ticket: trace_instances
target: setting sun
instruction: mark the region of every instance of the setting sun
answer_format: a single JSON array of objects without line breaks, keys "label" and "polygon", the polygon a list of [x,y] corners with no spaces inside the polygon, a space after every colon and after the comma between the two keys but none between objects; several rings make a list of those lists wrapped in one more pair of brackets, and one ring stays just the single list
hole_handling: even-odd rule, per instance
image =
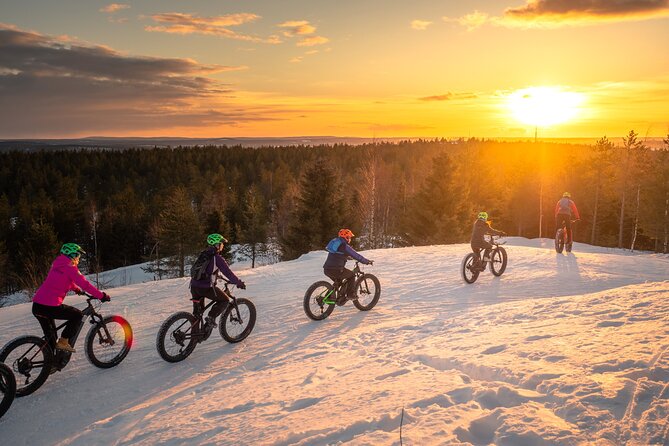
[{"label": "setting sun", "polygon": [[555,125],[567,122],[575,118],[583,101],[583,94],[565,91],[557,87],[532,87],[518,90],[507,97],[507,107],[512,113],[515,119],[525,124],[534,126],[543,127]]}]

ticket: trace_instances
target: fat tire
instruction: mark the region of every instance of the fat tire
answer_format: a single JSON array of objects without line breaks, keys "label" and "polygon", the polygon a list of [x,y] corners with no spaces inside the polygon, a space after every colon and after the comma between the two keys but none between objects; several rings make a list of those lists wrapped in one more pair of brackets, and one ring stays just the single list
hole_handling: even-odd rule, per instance
[{"label": "fat tire", "polygon": [[[119,315],[105,316],[102,321],[90,328],[85,341],[85,350],[88,360],[95,366],[104,369],[114,367],[122,362],[129,352],[132,346],[133,334],[132,329],[128,321]],[[113,324],[119,324],[123,333],[123,346],[116,355],[110,358],[100,358],[98,353],[95,352],[94,348],[99,339],[99,334],[104,335],[104,326],[113,326]]]},{"label": "fat tire", "polygon": [[[464,281],[469,284],[473,284],[477,279],[481,271],[474,271],[468,268],[474,263],[475,255],[474,253],[470,253],[464,257],[461,264],[461,273]],[[472,277],[468,277],[468,273],[470,276]]]},{"label": "fat tire", "polygon": [[381,286],[378,278],[374,275],[365,273],[356,281],[355,288],[356,292],[356,296],[359,296],[361,286],[365,280],[371,280],[375,287],[374,295],[370,303],[366,305],[361,304],[358,299],[353,300],[353,304],[361,311],[369,311],[377,304],[380,297],[381,290]]},{"label": "fat tire", "polygon": [[[53,362],[53,353],[50,347],[45,340],[36,336],[22,336],[10,341],[0,352],[0,361],[6,364],[19,379],[16,380],[16,397],[22,397],[30,394],[34,392],[43,385],[49,376]],[[39,372],[36,379],[26,386],[21,386],[22,377],[18,375],[19,371],[16,364],[7,364],[6,359],[13,351],[21,346],[27,344],[32,344],[42,353],[44,365]]]},{"label": "fat tire", "polygon": [[230,343],[236,343],[240,342],[250,335],[255,325],[256,319],[256,309],[254,304],[250,300],[243,298],[237,298],[236,301],[238,308],[245,306],[249,309],[249,314],[246,326],[238,336],[231,336],[228,330],[228,322],[234,322],[230,319],[234,313],[235,316],[237,312],[233,313],[234,307],[230,302],[219,320],[219,331],[222,338]]},{"label": "fat tire", "polygon": [[0,363],[0,418],[5,414],[13,402],[16,395],[16,381],[13,372],[7,365]]},{"label": "fat tire", "polygon": [[312,303],[312,298],[316,308],[320,308],[315,300],[318,296],[312,296],[316,289],[323,287],[327,288],[329,290],[333,290],[333,285],[326,281],[318,281],[310,286],[305,293],[303,301],[303,307],[306,315],[311,319],[317,321],[327,318],[334,310],[335,304],[330,304],[332,305],[325,304],[324,310],[318,314],[313,312],[311,309],[310,303]]},{"label": "fat tire", "polygon": [[182,319],[189,321],[191,323],[191,327],[196,323],[197,319],[193,314],[186,312],[178,312],[173,314],[164,321],[159,330],[156,340],[156,347],[161,358],[168,362],[174,363],[186,359],[194,350],[197,344],[196,339],[191,337],[188,341],[189,342],[185,347],[185,349],[176,355],[172,355],[165,350],[165,341],[168,331],[173,324]]},{"label": "fat tire", "polygon": [[[500,246],[492,251],[491,256],[491,261],[489,267],[490,271],[493,275],[497,277],[501,276],[504,272],[507,266],[508,258],[507,254],[504,248]],[[501,259],[499,268],[496,267],[496,260],[499,256]]]},{"label": "fat tire", "polygon": [[562,253],[564,248],[564,242],[563,238],[562,229],[559,229],[556,234],[555,239],[555,249],[557,253]]}]

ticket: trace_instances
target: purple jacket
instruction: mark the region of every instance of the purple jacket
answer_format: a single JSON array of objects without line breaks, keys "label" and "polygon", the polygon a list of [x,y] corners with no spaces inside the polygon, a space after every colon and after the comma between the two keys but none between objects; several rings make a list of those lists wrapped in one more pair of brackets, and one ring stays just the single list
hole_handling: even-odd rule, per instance
[{"label": "purple jacket", "polygon": [[232,284],[236,285],[241,281],[230,269],[225,259],[217,253],[214,247],[206,248],[213,256],[206,269],[207,278],[200,280],[191,279],[190,286],[197,288],[213,288],[216,284],[218,275],[216,274],[220,271]]},{"label": "purple jacket", "polygon": [[102,299],[102,292],[95,287],[82,275],[77,266],[75,266],[70,258],[61,253],[54,261],[48,274],[46,279],[37,291],[33,298],[33,302],[48,306],[60,306],[63,302],[65,296],[69,291],[73,291],[77,292],[83,290],[98,299]]}]

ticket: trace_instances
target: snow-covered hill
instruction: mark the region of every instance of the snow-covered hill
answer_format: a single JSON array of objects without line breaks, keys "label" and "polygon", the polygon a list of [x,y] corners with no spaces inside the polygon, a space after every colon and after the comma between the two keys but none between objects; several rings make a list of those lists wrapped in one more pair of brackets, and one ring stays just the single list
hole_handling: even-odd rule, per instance
[{"label": "snow-covered hill", "polygon": [[[10,445],[241,445],[400,444],[400,423],[404,445],[553,445],[669,445],[669,259],[665,256],[627,253],[577,244],[572,255],[557,255],[550,242],[511,238],[508,245],[509,265],[503,276],[496,279],[486,270],[473,285],[465,285],[459,274],[460,260],[469,250],[467,244],[369,251],[364,254],[377,262],[367,269],[382,280],[381,302],[370,312],[360,312],[351,305],[340,307],[324,322],[309,321],[302,310],[302,297],[309,284],[322,278],[323,252],[314,252],[294,261],[239,272],[249,287],[237,295],[252,298],[258,309],[257,327],[246,341],[232,346],[214,335],[182,363],[168,364],[160,359],[153,344],[159,325],[172,312],[189,308],[187,280],[178,279],[111,289],[112,301],[102,312],[123,314],[135,329],[135,345],[126,360],[116,368],[102,371],[89,364],[81,350],[65,370],[52,376],[35,394],[17,400],[0,422],[0,443]],[[0,344],[18,335],[40,331],[27,303],[0,309]],[[79,297],[69,297],[67,303],[81,302]]]}]

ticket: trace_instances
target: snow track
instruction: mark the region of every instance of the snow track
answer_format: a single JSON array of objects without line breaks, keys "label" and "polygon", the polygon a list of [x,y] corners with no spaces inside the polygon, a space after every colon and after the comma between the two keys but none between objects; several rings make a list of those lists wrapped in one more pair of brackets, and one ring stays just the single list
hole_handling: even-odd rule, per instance
[{"label": "snow track", "polygon": [[[381,301],[371,312],[359,312],[351,305],[337,308],[327,320],[313,323],[302,312],[302,297],[308,285],[322,278],[323,253],[310,253],[297,260],[239,272],[249,289],[237,295],[250,298],[259,310],[255,331],[242,343],[230,346],[215,333],[184,362],[170,365],[160,359],[153,345],[159,325],[171,312],[189,309],[187,281],[180,279],[112,289],[112,304],[103,307],[103,314],[120,313],[133,325],[136,343],[123,364],[107,371],[94,368],[79,351],[65,370],[54,375],[35,394],[18,400],[0,422],[1,444],[24,445],[242,445],[399,444],[400,417],[404,407],[403,445],[669,445],[669,259],[665,256],[629,253],[576,244],[572,255],[555,254],[551,242],[513,238],[506,244],[510,262],[504,275],[496,279],[486,270],[472,286],[460,279],[460,260],[470,250],[466,244],[370,251],[364,254],[376,262],[369,270],[381,279]],[[17,335],[40,332],[27,304],[0,309],[0,341],[4,344]],[[68,303],[82,302],[76,297],[68,297]]]}]

